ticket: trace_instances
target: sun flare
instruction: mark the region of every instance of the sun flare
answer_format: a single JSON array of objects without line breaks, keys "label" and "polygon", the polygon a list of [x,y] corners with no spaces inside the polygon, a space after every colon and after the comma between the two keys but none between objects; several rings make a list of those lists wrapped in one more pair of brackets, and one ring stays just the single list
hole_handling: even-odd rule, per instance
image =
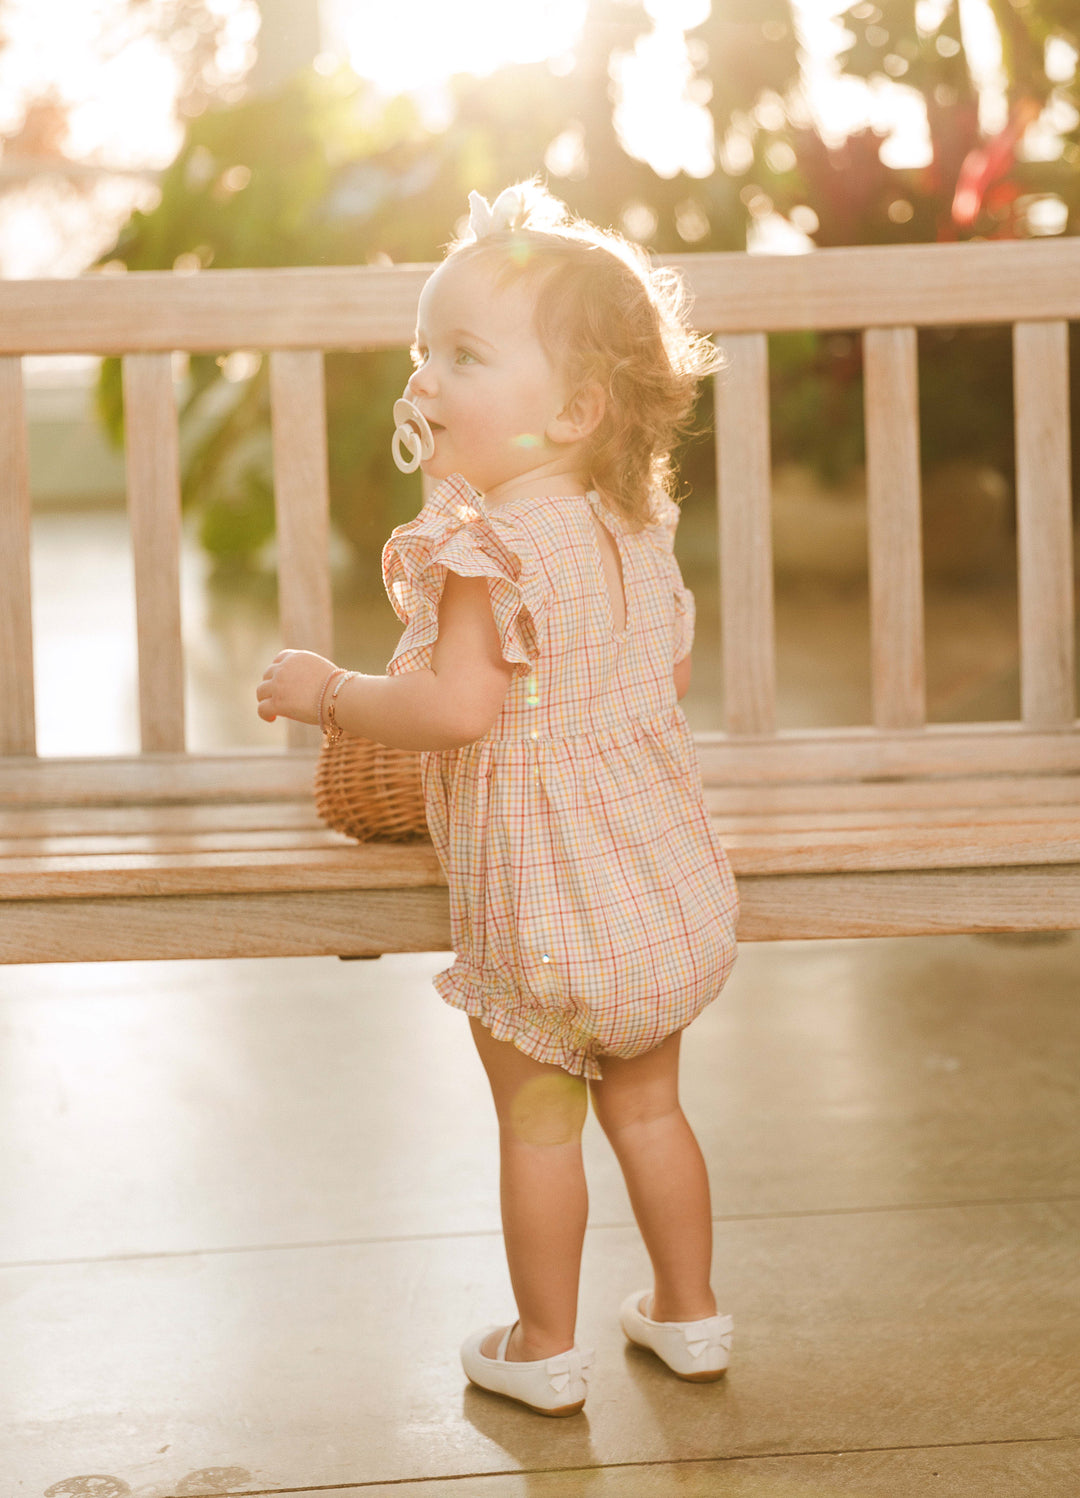
[{"label": "sun flare", "polygon": [[469,0],[451,7],[437,0],[412,0],[408,6],[396,6],[377,0],[330,0],[323,7],[323,22],[329,40],[340,39],[352,68],[360,75],[374,80],[387,93],[435,88],[450,75],[463,72],[484,76],[506,63],[535,61],[570,49],[581,31],[587,0],[547,0],[540,6],[517,6],[502,0]]}]

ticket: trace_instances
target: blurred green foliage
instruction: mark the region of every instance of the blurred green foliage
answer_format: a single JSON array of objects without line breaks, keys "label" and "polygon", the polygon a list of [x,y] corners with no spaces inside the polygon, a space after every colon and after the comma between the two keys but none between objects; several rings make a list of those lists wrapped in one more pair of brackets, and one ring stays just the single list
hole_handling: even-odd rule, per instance
[{"label": "blurred green foliage", "polygon": [[[991,0],[1004,39],[1009,119],[1030,120],[1041,108],[1055,111],[1064,150],[1055,160],[1024,160],[1012,141],[984,139],[970,64],[960,35],[958,0],[947,0],[933,30],[919,31],[914,0],[854,4],[844,17],[852,41],[842,63],[851,74],[901,81],[924,95],[934,154],[926,168],[895,170],[881,160],[882,138],[867,129],[834,146],[821,138],[800,88],[799,43],[789,0],[717,0],[709,17],[688,36],[695,95],[712,113],[719,165],[708,177],[660,176],[625,150],[614,124],[612,66],[653,25],[640,0],[592,0],[581,39],[570,61],[507,66],[488,77],[451,80],[447,124],[431,128],[410,98],[381,99],[372,85],[345,68],[330,78],[305,70],[279,91],[206,112],[191,121],[181,152],[162,179],[159,206],[134,215],[103,260],[143,269],[394,263],[434,260],[462,214],[470,188],[493,196],[505,183],[541,172],[576,212],[639,237],[659,252],[744,249],[753,223],[776,210],[804,228],[818,245],[904,242],[1038,232],[1037,205],[1053,195],[1066,232],[1075,232],[1080,206],[1076,79],[1056,81],[1046,73],[1047,41],[1078,42],[1076,0]],[[273,531],[267,366],[222,349],[221,358],[193,357],[182,412],[184,502],[198,510],[203,544],[221,564],[248,562]],[[409,372],[407,356],[384,354],[329,356],[326,362],[332,509],[336,527],[369,560],[391,528],[416,510],[416,483],[399,475],[388,457],[389,411]],[[840,330],[773,340],[774,455],[813,463],[825,478],[839,481],[862,458],[861,355],[858,340]],[[922,438],[925,462],[967,456],[1011,472],[1011,365],[1003,330],[934,330],[922,336]],[[106,426],[120,440],[122,405],[118,366],[109,360],[102,371],[98,402]],[[978,187],[969,223],[955,218],[956,185],[966,171]],[[686,455],[690,480],[703,479],[712,459],[700,444]]]}]

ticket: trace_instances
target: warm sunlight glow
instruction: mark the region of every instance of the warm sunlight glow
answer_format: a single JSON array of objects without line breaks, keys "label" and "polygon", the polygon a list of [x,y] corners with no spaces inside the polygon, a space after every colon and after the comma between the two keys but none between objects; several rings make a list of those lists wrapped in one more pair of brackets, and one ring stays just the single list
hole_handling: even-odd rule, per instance
[{"label": "warm sunlight glow", "polygon": [[[176,116],[178,72],[174,48],[130,30],[130,0],[1,0],[6,45],[0,49],[0,136],[18,133],[29,101],[56,98],[67,111],[67,130],[59,148],[84,174],[70,181],[61,170],[42,171],[10,151],[0,159],[0,275],[75,274],[105,248],[131,207],[152,203],[155,175],[173,159],[184,131]],[[320,0],[325,49],[314,66],[327,73],[346,61],[385,96],[408,91],[434,128],[448,118],[447,80],[457,73],[489,74],[504,63],[548,60],[555,71],[569,65],[586,14],[587,0],[549,0],[528,7],[501,0],[411,0],[406,8],[384,0]],[[695,75],[685,34],[708,15],[709,0],[644,0],[652,26],[631,51],[613,58],[611,86],[615,125],[626,150],[664,176],[708,177],[719,160],[725,171],[743,172],[748,141],[736,132],[723,142],[714,141],[707,77]],[[886,137],[881,156],[890,167],[919,167],[929,162],[930,140],[923,97],[903,82],[903,59],[896,59],[897,74],[872,81],[841,77],[836,59],[848,38],[839,18],[850,0],[794,0],[808,105],[826,142],[837,145],[851,132],[870,125]],[[980,91],[983,129],[999,128],[1004,106],[1000,40],[988,0],[959,0],[964,42]],[[217,82],[237,90],[251,63],[259,15],[252,0],[206,0],[207,9],[227,22],[216,65]],[[548,149],[545,165],[556,178],[573,179],[587,172],[582,133],[571,124]],[[1059,155],[1061,121],[1047,118],[1045,148],[1029,133],[1029,155]],[[938,26],[945,0],[917,0],[916,17],[924,31]],[[1077,62],[1059,49],[1047,60],[1057,72],[1071,72]],[[789,248],[807,248],[806,235],[788,225]],[[687,221],[685,238],[693,244],[696,225]]]},{"label": "warm sunlight glow", "polygon": [[[841,75],[836,56],[851,39],[839,18],[848,7],[848,0],[796,0],[799,32],[803,47],[804,82],[812,113],[823,139],[831,146],[839,146],[849,134],[869,126],[888,137],[882,149],[882,159],[893,168],[924,166],[930,161],[930,137],[923,96],[901,82],[881,77],[871,85],[859,77]],[[922,5],[934,0],[920,0]]]},{"label": "warm sunlight glow", "polygon": [[0,50],[0,132],[9,133],[19,128],[27,100],[52,96],[71,106],[70,133],[64,144],[66,153],[76,160],[99,158],[114,167],[165,166],[176,153],[182,132],[172,116],[178,76],[172,62],[161,49],[143,38],[114,51],[108,50],[108,35],[122,8],[114,0],[7,0],[2,7],[5,47]]},{"label": "warm sunlight glow", "polygon": [[[67,125],[61,138],[35,142],[0,157],[0,274],[11,277],[77,274],[112,242],[118,226],[134,208],[152,206],[156,192],[153,176],[174,159],[183,137],[183,124],[175,118],[179,76],[173,53],[160,40],[131,27],[133,13],[127,0],[2,0],[3,45],[0,49],[0,136],[18,135],[29,105],[53,99],[63,106]],[[241,77],[249,65],[258,16],[250,0],[207,0],[207,9],[226,23],[215,66],[221,82]],[[50,150],[52,158],[37,163],[34,153]],[[64,160],[74,165],[66,176]]]},{"label": "warm sunlight glow", "polygon": [[[518,7],[503,0],[463,0],[451,7],[442,0],[413,0],[405,24],[400,11],[365,0],[324,0],[323,14],[328,44],[341,46],[355,72],[373,80],[387,94],[406,91],[418,97],[434,123],[442,113],[441,85],[454,73],[488,74],[507,61],[526,62],[566,56],[577,42],[586,13],[587,0],[548,0],[542,5]],[[628,152],[649,162],[660,175],[669,177],[684,169],[694,176],[706,176],[714,166],[712,123],[704,102],[687,93],[693,74],[683,33],[708,16],[709,0],[646,0],[645,8],[655,29],[641,38],[633,52],[615,62],[616,124]]]},{"label": "warm sunlight glow", "polygon": [[[357,73],[374,81],[387,95],[404,90],[417,97],[431,122],[438,123],[445,107],[440,86],[455,73],[487,74],[506,61],[558,60],[573,50],[586,12],[586,0],[550,0],[542,6],[516,7],[499,0],[459,0],[452,8],[442,0],[412,0],[407,26],[398,12],[373,0],[324,0],[323,12],[328,48],[341,50]],[[667,178],[683,171],[704,178],[714,169],[716,151],[704,80],[695,79],[684,34],[708,16],[709,0],[645,0],[654,30],[640,38],[634,51],[613,62],[617,128],[627,150]],[[838,144],[850,131],[870,124],[890,137],[883,154],[891,166],[917,166],[928,160],[929,137],[923,101],[914,90],[885,79],[870,87],[861,79],[840,77],[835,59],[847,36],[839,19],[850,0],[794,0],[806,65],[806,85],[813,111],[826,137]],[[974,17],[971,29],[982,35],[985,0],[964,0]],[[561,141],[557,151],[573,159],[573,141]]]},{"label": "warm sunlight glow", "polygon": [[570,49],[579,34],[585,11],[585,0],[548,0],[536,5],[516,5],[503,0],[462,0],[451,6],[443,0],[412,0],[406,8],[379,0],[324,0],[323,19],[329,42],[339,39],[356,73],[375,80],[388,93],[434,88],[454,73],[489,74],[504,63],[535,61]]},{"label": "warm sunlight glow", "polygon": [[708,4],[675,0],[653,0],[645,6],[653,21],[654,31],[640,38],[632,54],[616,61],[613,68],[617,91],[616,127],[626,150],[639,159],[647,161],[660,176],[671,178],[682,170],[695,177],[707,177],[715,166],[714,130],[701,80],[695,78],[684,33],[708,15]]}]

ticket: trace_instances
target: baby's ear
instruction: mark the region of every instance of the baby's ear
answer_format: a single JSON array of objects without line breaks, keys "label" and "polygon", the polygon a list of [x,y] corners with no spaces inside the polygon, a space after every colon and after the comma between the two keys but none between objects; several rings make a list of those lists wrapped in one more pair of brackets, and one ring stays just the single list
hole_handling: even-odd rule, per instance
[{"label": "baby's ear", "polygon": [[548,425],[547,436],[551,441],[561,444],[569,444],[585,440],[596,430],[603,418],[606,408],[606,393],[600,382],[593,381],[586,383],[577,389],[562,410]]}]

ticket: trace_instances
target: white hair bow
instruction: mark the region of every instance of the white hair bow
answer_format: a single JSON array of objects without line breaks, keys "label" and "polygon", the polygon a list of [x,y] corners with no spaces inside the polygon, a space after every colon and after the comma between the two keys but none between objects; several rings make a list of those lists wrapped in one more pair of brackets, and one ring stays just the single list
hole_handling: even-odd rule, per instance
[{"label": "white hair bow", "polygon": [[512,230],[523,226],[527,211],[523,196],[519,190],[507,187],[498,196],[492,205],[477,191],[469,192],[469,227],[478,239],[494,233]]}]

